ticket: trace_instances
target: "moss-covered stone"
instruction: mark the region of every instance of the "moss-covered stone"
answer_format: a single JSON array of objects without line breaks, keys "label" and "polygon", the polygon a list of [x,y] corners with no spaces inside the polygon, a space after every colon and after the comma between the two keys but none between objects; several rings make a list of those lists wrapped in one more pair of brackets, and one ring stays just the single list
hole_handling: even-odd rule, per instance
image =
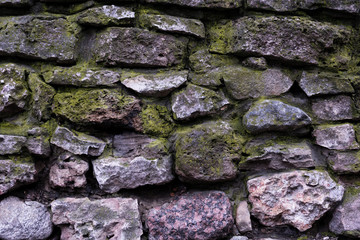
[{"label": "moss-covered stone", "polygon": [[214,8],[225,9],[238,8],[242,6],[242,1],[240,0],[145,0],[146,2],[153,3],[176,4],[174,5],[176,5],[188,7],[203,8]]},{"label": "moss-covered stone", "polygon": [[147,105],[142,111],[140,115],[142,120],[143,125],[144,133],[151,135],[163,137],[168,137],[175,128],[175,126],[176,126],[171,117],[171,113],[165,106],[157,105]]}]

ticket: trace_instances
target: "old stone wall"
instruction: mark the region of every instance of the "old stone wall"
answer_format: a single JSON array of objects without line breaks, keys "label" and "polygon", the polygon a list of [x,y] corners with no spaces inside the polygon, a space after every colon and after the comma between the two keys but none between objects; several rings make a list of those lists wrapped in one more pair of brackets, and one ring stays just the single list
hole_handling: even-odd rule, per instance
[{"label": "old stone wall", "polygon": [[229,240],[302,240],[306,239],[327,240],[360,239],[360,33],[359,28],[360,0],[72,0],[0,0],[0,239],[8,240],[43,239],[135,240],[139,239],[160,240]]}]

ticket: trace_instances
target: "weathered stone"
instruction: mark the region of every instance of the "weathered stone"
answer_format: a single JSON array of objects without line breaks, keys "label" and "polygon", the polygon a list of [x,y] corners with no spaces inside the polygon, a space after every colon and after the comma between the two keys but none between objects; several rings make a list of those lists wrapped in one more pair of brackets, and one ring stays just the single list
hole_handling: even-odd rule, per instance
[{"label": "weathered stone", "polygon": [[32,5],[33,4],[33,0],[0,0],[0,7],[8,7],[15,8],[24,7],[28,7]]},{"label": "weathered stone", "polygon": [[79,36],[80,28],[78,25],[65,18],[57,18],[41,16],[32,16],[25,16],[0,19],[0,55],[12,55],[26,58],[48,60],[60,63],[74,63],[76,59],[76,44]]},{"label": "weathered stone", "polygon": [[263,57],[249,57],[242,61],[242,65],[246,67],[247,67],[259,70],[266,70],[268,68],[266,59]]},{"label": "weathered stone", "polygon": [[360,147],[356,140],[354,127],[350,124],[341,124],[337,125],[320,125],[314,129],[313,134],[316,139],[316,144],[329,149],[340,150],[348,150],[359,149]]},{"label": "weathered stone", "polygon": [[238,0],[225,0],[227,1],[221,0],[145,0],[146,2],[155,3],[173,4],[181,6],[199,8],[216,8],[225,9],[238,8],[242,6],[242,1]]},{"label": "weathered stone", "polygon": [[95,58],[98,63],[103,63],[108,66],[112,66],[119,65],[137,67],[167,67],[180,64],[185,56],[187,43],[188,40],[181,38],[177,38],[173,36],[164,34],[151,32],[147,30],[135,28],[108,28],[98,34],[95,45]]},{"label": "weathered stone", "polygon": [[89,169],[89,164],[85,161],[78,157],[68,153],[63,153],[65,154],[60,155],[57,161],[51,166],[49,175],[49,179],[51,186],[56,187],[64,187],[75,188],[84,187],[86,184],[86,178],[85,174]]},{"label": "weathered stone", "polygon": [[339,174],[349,174],[356,173],[360,172],[360,152],[358,151],[345,152],[333,151],[326,151],[325,154],[327,158],[327,161],[329,165],[333,171]]},{"label": "weathered stone", "polygon": [[14,114],[24,110],[25,109],[28,97],[30,95],[25,81],[26,77],[25,70],[22,66],[14,64],[5,64],[0,66],[0,118],[6,117]]},{"label": "weathered stone", "polygon": [[353,110],[355,107],[353,102],[350,96],[340,95],[336,96],[324,98],[320,98],[314,99],[312,101],[312,111],[314,112],[315,116],[323,120],[341,120],[352,119],[353,117]]},{"label": "weathered stone", "polygon": [[36,127],[28,130],[29,137],[28,137],[26,142],[26,146],[29,152],[30,153],[38,156],[45,157],[49,157],[51,153],[50,141],[49,137],[49,133],[47,129],[40,127]]},{"label": "weathered stone", "polygon": [[97,26],[120,25],[128,25],[133,23],[135,19],[135,13],[132,9],[123,7],[119,7],[114,5],[105,5],[103,6],[89,9],[80,14],[78,18],[78,24]]},{"label": "weathered stone", "polygon": [[61,199],[57,199],[51,203],[51,209],[53,214],[52,219],[53,223],[60,226],[61,230],[61,239],[74,240],[97,239],[106,239],[110,238],[117,239],[127,239],[140,240],[140,236],[142,235],[142,228],[137,200],[129,198],[112,198],[96,200],[91,201],[87,198],[65,198]]},{"label": "weathered stone", "polygon": [[307,126],[311,124],[311,119],[305,112],[298,108],[284,103],[280,101],[276,100],[260,100],[254,104],[244,116],[243,118],[243,122],[247,130],[251,133],[259,133],[269,131],[293,131]]},{"label": "weathered stone", "polygon": [[299,84],[299,85],[304,91],[308,97],[326,94],[354,93],[354,90],[350,82],[347,78],[343,78],[329,73],[310,73],[303,71]]},{"label": "weathered stone", "polygon": [[153,139],[143,135],[132,133],[115,135],[114,140],[114,149],[113,156],[107,157],[101,157],[93,161],[94,173],[101,189],[106,192],[111,193],[117,192],[121,189],[132,189],[144,185],[163,184],[169,182],[174,179],[172,172],[172,158],[162,141]]},{"label": "weathered stone", "polygon": [[81,155],[100,156],[104,150],[106,143],[99,139],[89,135],[83,133],[70,131],[68,128],[58,126],[53,134],[50,142],[54,145],[61,148],[74,154]]},{"label": "weathered stone", "polygon": [[56,94],[56,90],[52,87],[42,81],[38,75],[36,74],[31,73],[28,78],[29,86],[30,89],[32,93],[32,110],[34,114],[39,121],[43,120],[47,120],[50,119],[51,111],[51,107],[54,95]]},{"label": "weathered stone", "polygon": [[293,84],[293,80],[283,71],[279,69],[274,68],[263,71],[258,71],[243,67],[239,66],[234,66],[225,69],[223,75],[223,79],[226,87],[228,91],[232,97],[238,100],[249,98],[257,98],[261,96],[277,96],[288,91]]},{"label": "weathered stone", "polygon": [[360,212],[360,196],[359,189],[352,189],[356,193],[351,193],[347,192],[345,195],[345,198],[342,204],[338,206],[333,215],[333,217],[329,224],[330,230],[336,234],[348,236],[352,238],[360,238],[360,220],[359,216]]},{"label": "weathered stone", "polygon": [[353,33],[353,29],[340,25],[335,25],[328,23],[314,21],[306,17],[258,16],[250,16],[248,17],[242,17],[233,21],[221,21],[213,25],[209,28],[210,46],[210,51],[223,54],[233,53],[243,56],[255,55],[260,56],[266,56],[278,60],[285,61],[289,63],[319,65],[330,65],[335,68],[345,68],[351,60],[352,51],[344,48],[350,43]]},{"label": "weathered stone", "polygon": [[247,201],[240,201],[238,205],[236,211],[236,225],[239,231],[242,233],[250,231],[252,231],[252,226],[250,217],[250,213],[248,208],[248,204]]},{"label": "weathered stone", "polygon": [[53,109],[54,113],[75,123],[86,125],[93,124],[98,125],[115,124],[120,127],[134,129],[138,131],[142,131],[141,121],[139,114],[141,110],[140,100],[132,96],[126,95],[120,90],[116,89],[76,89],[71,91],[59,93],[55,95]]},{"label": "weathered stone", "polygon": [[251,214],[260,220],[261,223],[267,226],[274,226],[286,224],[292,225],[300,231],[305,231],[313,226],[311,225],[333,207],[336,203],[341,201],[344,193],[344,188],[331,179],[328,173],[324,171],[322,172],[313,170],[311,171],[295,171],[268,175],[250,179],[247,183],[249,194],[249,200],[252,204]]},{"label": "weathered stone", "polygon": [[0,159],[0,195],[4,194],[11,190],[20,186],[35,182],[35,176],[37,173],[34,162],[28,158],[14,157],[11,159]]},{"label": "weathered stone", "polygon": [[88,87],[105,86],[112,87],[117,86],[116,83],[120,81],[121,73],[122,72],[118,71],[92,68],[85,66],[80,67],[76,66],[74,67],[56,67],[50,70],[43,72],[44,77],[46,82],[53,85],[70,85],[80,87]]},{"label": "weathered stone", "polygon": [[38,202],[34,201],[23,201],[16,197],[8,197],[0,202],[0,238],[6,240],[10,240],[25,239],[29,240],[46,239],[51,235],[52,229],[51,214],[44,205]]},{"label": "weathered stone", "polygon": [[145,14],[141,14],[139,19],[141,26],[162,31],[167,32],[171,32],[183,34],[192,36],[200,38],[205,38],[205,26],[200,20],[178,17],[167,15]]},{"label": "weathered stone", "polygon": [[245,236],[235,236],[230,239],[231,240],[247,240],[249,239]]},{"label": "weathered stone", "polygon": [[180,91],[173,94],[171,99],[172,109],[174,113],[174,117],[178,120],[187,120],[201,116],[208,116],[227,108],[230,103],[222,91],[217,92],[206,88],[201,87],[191,84],[189,84],[185,89]]},{"label": "weathered stone", "polygon": [[175,171],[179,178],[183,181],[194,183],[213,182],[220,182],[235,179],[237,172],[234,162],[240,159],[242,146],[244,139],[233,130],[229,123],[221,121],[216,121],[198,125],[192,128],[184,129],[175,133],[175,140],[174,144],[175,152]]},{"label": "weathered stone", "polygon": [[121,77],[121,83],[127,87],[137,92],[142,95],[147,96],[163,97],[169,94],[170,92],[179,87],[187,81],[188,71],[183,71],[174,72],[176,71],[159,72],[143,72],[145,73],[139,72],[130,71],[128,72],[124,71]]},{"label": "weathered stone", "polygon": [[143,124],[144,133],[160,137],[167,138],[176,127],[176,126],[171,117],[171,113],[166,106],[156,105],[147,105],[140,114]]},{"label": "weathered stone", "polygon": [[215,191],[211,191],[207,192],[197,192],[189,194],[185,194],[175,199],[171,202],[155,208],[151,209],[148,214],[146,223],[149,228],[149,240],[172,239],[179,239],[186,240],[195,239],[199,240],[222,239],[230,234],[234,223],[230,202],[228,198],[223,192]]},{"label": "weathered stone", "polygon": [[22,136],[6,135],[2,135],[1,133],[0,138],[0,155],[15,154],[20,154],[22,147],[24,147],[27,138]]}]

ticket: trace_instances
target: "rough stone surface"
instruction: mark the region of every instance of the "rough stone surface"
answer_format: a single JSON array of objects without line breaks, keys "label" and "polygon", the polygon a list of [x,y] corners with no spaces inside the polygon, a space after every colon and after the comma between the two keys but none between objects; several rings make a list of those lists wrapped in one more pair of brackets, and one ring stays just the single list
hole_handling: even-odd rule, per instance
[{"label": "rough stone surface", "polygon": [[44,205],[38,202],[34,201],[23,201],[16,197],[8,197],[0,202],[0,238],[6,240],[26,239],[29,240],[45,239],[51,235],[52,229],[51,214]]},{"label": "rough stone surface", "polygon": [[120,71],[107,70],[103,69],[94,69],[86,66],[74,67],[56,67],[43,73],[46,82],[53,85],[70,85],[80,87],[89,87],[104,86],[113,87],[117,86],[116,83],[120,81],[121,73]]},{"label": "rough stone surface", "polygon": [[230,239],[231,240],[247,240],[249,239],[245,236],[235,236]]},{"label": "rough stone surface", "polygon": [[305,112],[298,108],[284,103],[280,101],[276,100],[260,100],[254,104],[244,116],[243,121],[245,128],[251,133],[259,133],[269,131],[293,131],[307,126],[311,124],[311,119]]},{"label": "rough stone surface", "polygon": [[53,223],[60,226],[61,230],[61,239],[74,240],[97,239],[106,239],[110,237],[116,239],[127,239],[140,240],[140,236],[142,235],[142,228],[137,200],[129,198],[112,198],[96,200],[91,201],[87,198],[65,198],[61,199],[57,199],[51,203],[51,209],[53,214],[52,219]]},{"label": "rough stone surface", "polygon": [[33,3],[33,1],[31,0],[0,0],[0,7],[8,7],[15,8],[24,7],[28,7],[32,5]]},{"label": "rough stone surface", "polygon": [[246,67],[247,67],[259,70],[266,70],[268,67],[266,59],[263,57],[249,57],[242,61],[242,65]]},{"label": "rough stone surface", "polygon": [[172,16],[167,15],[143,14],[141,14],[139,20],[142,26],[161,31],[178,33],[192,36],[200,38],[205,38],[205,27],[203,23],[199,20]]},{"label": "rough stone surface", "polygon": [[178,120],[187,120],[201,116],[205,116],[213,114],[221,110],[226,108],[230,103],[221,90],[217,92],[206,88],[197,86],[190,83],[185,89],[180,91],[173,94],[171,99],[172,109],[174,113],[174,117]]},{"label": "rough stone surface", "polygon": [[25,145],[29,152],[29,153],[33,154],[37,156],[45,157],[49,157],[51,153],[51,149],[50,142],[49,133],[47,129],[40,127],[35,127],[28,130],[28,137]]},{"label": "rough stone surface", "polygon": [[51,186],[56,187],[64,187],[75,188],[84,187],[86,184],[86,178],[85,174],[89,169],[89,165],[87,162],[76,156],[72,156],[72,155],[68,153],[63,153],[65,154],[60,155],[57,161],[51,166],[49,175],[49,179]]},{"label": "rough stone surface", "polygon": [[35,182],[35,176],[37,173],[34,162],[30,159],[28,159],[17,157],[12,158],[14,159],[8,159],[2,158],[0,161],[0,195],[4,194],[11,190],[20,186]]},{"label": "rough stone surface", "polygon": [[260,220],[261,223],[267,226],[274,226],[286,224],[292,225],[300,231],[305,231],[313,226],[311,225],[333,207],[336,203],[341,201],[344,193],[344,188],[331,179],[327,172],[313,171],[295,171],[268,175],[250,179],[247,183],[249,194],[249,200],[252,204],[251,214]]},{"label": "rough stone surface", "polygon": [[[352,30],[341,25],[333,25],[329,23],[317,22],[304,17],[258,16],[250,16],[248,17],[242,17],[234,21],[220,22],[214,25],[209,29],[210,45],[210,51],[225,54],[229,53],[238,54],[242,56],[255,55],[265,56],[290,63],[322,65],[328,63],[335,67],[347,65],[351,58],[351,51],[346,52],[342,47],[350,42],[350,38],[352,35]],[[336,59],[337,54],[343,56],[342,59]],[[333,51],[327,51],[332,47]],[[336,52],[342,52],[342,54]]]},{"label": "rough stone surface", "polygon": [[351,97],[349,96],[342,95],[338,95],[338,96],[329,97],[325,98],[318,98],[313,100],[312,103],[312,110],[316,117],[317,117],[323,120],[342,120],[351,119],[353,118],[353,114],[354,104]]},{"label": "rough stone surface", "polygon": [[360,147],[356,140],[354,127],[350,124],[341,124],[337,125],[321,125],[315,128],[313,134],[316,139],[316,144],[329,149],[340,150],[346,150],[359,149]]},{"label": "rough stone surface", "polygon": [[27,88],[26,81],[25,68],[19,65],[13,64],[5,64],[0,66],[0,118],[7,117],[24,110],[26,106],[27,100],[30,94]]},{"label": "rough stone surface", "polygon": [[360,152],[356,151],[345,152],[335,151],[326,151],[325,156],[326,154],[327,160],[327,161],[329,165],[333,171],[339,174],[349,174],[356,173],[360,172]]},{"label": "rough stone surface", "polygon": [[120,25],[128,25],[134,22],[135,18],[135,13],[132,9],[123,7],[119,7],[114,5],[105,5],[103,6],[89,9],[80,14],[78,18],[78,24],[97,26]]},{"label": "rough stone surface", "polygon": [[53,109],[54,113],[59,116],[78,124],[88,125],[93,124],[98,125],[115,124],[119,127],[134,129],[138,131],[142,131],[141,120],[139,116],[138,116],[141,110],[140,100],[132,96],[126,95],[120,90],[114,89],[82,89],[78,89],[67,92],[62,92],[55,95]]},{"label": "rough stone surface", "polygon": [[348,79],[344,78],[328,73],[310,73],[303,71],[299,84],[299,85],[304,91],[308,97],[327,94],[353,93],[354,93],[354,89],[351,85],[350,81]]},{"label": "rough stone surface", "polygon": [[175,152],[175,170],[180,179],[183,181],[194,183],[213,182],[219,182],[233,179],[236,177],[237,171],[234,162],[240,159],[241,150],[244,139],[231,127],[229,123],[221,121],[214,121],[195,126],[192,128],[181,130],[175,133],[175,140],[174,144]]},{"label": "rough stone surface", "polygon": [[141,186],[146,185],[163,184],[169,182],[174,179],[172,172],[172,157],[168,152],[163,142],[159,140],[152,139],[144,135],[131,133],[114,136],[114,149],[113,156],[107,157],[101,157],[93,161],[94,173],[101,189],[106,192],[111,193],[117,192],[121,189],[132,189]]},{"label": "rough stone surface", "polygon": [[179,87],[187,81],[188,71],[174,71],[162,72],[150,73],[132,72],[134,71],[128,72],[123,72],[121,79],[121,83],[127,87],[137,92],[142,95],[147,96],[163,97],[169,94],[170,92]]},{"label": "rough stone surface", "polygon": [[355,194],[346,194],[343,203],[339,206],[337,208],[334,213],[329,225],[331,231],[337,234],[348,236],[354,238],[360,238],[360,220],[359,216],[360,206],[360,194],[359,193]]},{"label": "rough stone surface", "polygon": [[217,239],[221,239],[227,236],[231,232],[234,222],[232,215],[231,205],[229,199],[223,192],[215,191],[210,191],[208,192],[197,192],[189,194],[186,194],[175,199],[171,202],[155,208],[151,209],[148,214],[146,222],[149,228],[149,240],[166,239],[181,239],[186,240],[195,239],[200,240]]},{"label": "rough stone surface", "polygon": [[283,70],[272,68],[274,69],[268,69],[264,71],[258,71],[246,68],[239,66],[232,67],[224,69],[223,79],[226,87],[230,95],[235,99],[239,100],[249,98],[257,98],[261,96],[277,96],[288,91],[293,84],[293,80],[282,71]]},{"label": "rough stone surface", "polygon": [[98,34],[95,45],[95,58],[98,63],[103,63],[108,66],[121,65],[136,67],[168,67],[179,64],[181,63],[185,54],[187,43],[187,39],[175,38],[174,36],[151,32],[143,29],[133,28],[108,28]]},{"label": "rough stone surface", "polygon": [[250,217],[250,213],[248,208],[248,204],[247,201],[240,201],[238,205],[236,211],[236,225],[238,229],[241,233],[247,232],[252,230],[252,226]]},{"label": "rough stone surface", "polygon": [[65,18],[58,18],[38,16],[32,16],[27,16],[0,19],[0,55],[12,55],[26,58],[47,60],[51,61],[55,61],[59,63],[74,63],[77,57],[75,51],[80,29],[78,25]]},{"label": "rough stone surface", "polygon": [[238,0],[225,0],[227,1],[221,0],[145,0],[146,2],[153,3],[160,3],[173,4],[181,6],[189,7],[202,8],[220,8],[225,9],[238,8],[242,6],[242,1]]},{"label": "rough stone surface", "polygon": [[14,154],[18,154],[21,152],[22,146],[23,148],[27,139],[27,138],[22,136],[6,135],[2,135],[1,133],[0,138],[0,155]]}]

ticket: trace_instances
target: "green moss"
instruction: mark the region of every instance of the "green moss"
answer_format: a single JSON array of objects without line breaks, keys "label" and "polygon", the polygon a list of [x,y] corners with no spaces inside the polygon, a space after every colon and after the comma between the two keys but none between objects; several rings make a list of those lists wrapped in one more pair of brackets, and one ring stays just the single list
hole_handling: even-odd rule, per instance
[{"label": "green moss", "polygon": [[169,136],[173,131],[176,127],[175,123],[172,121],[171,114],[165,106],[155,105],[147,105],[140,114],[141,120],[142,118],[144,133],[151,135],[159,136],[165,138]]},{"label": "green moss", "polygon": [[309,239],[308,236],[302,236],[298,238],[296,239],[298,240],[305,240]]},{"label": "green moss", "polygon": [[212,51],[220,53],[225,54],[230,52],[231,42],[233,41],[234,37],[234,29],[233,22],[231,21],[224,20],[217,23],[212,23],[207,27],[210,40],[211,44],[210,45],[210,51]]}]

